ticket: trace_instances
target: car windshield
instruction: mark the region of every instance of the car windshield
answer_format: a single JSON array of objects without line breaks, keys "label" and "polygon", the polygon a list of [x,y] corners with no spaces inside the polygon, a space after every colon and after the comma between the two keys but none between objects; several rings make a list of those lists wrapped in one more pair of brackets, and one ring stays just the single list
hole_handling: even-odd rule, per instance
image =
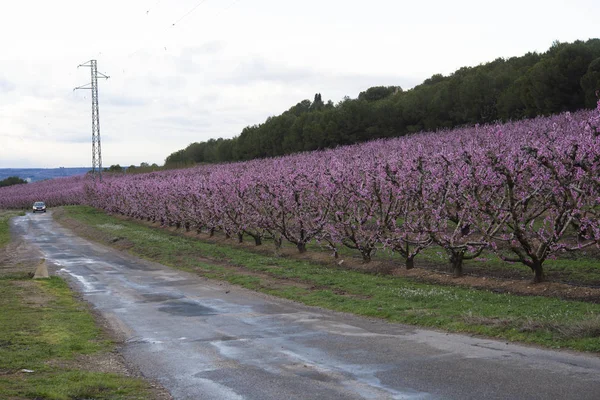
[{"label": "car windshield", "polygon": [[42,207],[46,205],[45,204],[44,202],[36,202],[35,201],[34,206],[38,207]]}]

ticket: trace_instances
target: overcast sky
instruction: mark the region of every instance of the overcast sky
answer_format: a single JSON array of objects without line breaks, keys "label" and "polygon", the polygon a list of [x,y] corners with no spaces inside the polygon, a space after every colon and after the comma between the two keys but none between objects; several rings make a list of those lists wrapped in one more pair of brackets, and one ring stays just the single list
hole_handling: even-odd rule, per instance
[{"label": "overcast sky", "polygon": [[369,86],[398,85],[407,90],[437,72],[446,75],[463,66],[473,66],[502,57],[520,56],[529,51],[546,51],[554,41],[568,42],[598,37],[599,0],[494,1],[308,0],[299,1],[279,0],[32,0],[26,1],[0,0],[0,168],[91,166],[91,99],[89,90],[71,90],[90,81],[90,69],[76,66],[91,59],[98,59],[98,70],[111,78],[99,81],[100,117],[103,166],[138,164],[142,162],[162,164],[167,155],[196,141],[237,136],[246,125],[257,124],[320,92],[324,100],[340,101],[345,95],[354,98]]}]

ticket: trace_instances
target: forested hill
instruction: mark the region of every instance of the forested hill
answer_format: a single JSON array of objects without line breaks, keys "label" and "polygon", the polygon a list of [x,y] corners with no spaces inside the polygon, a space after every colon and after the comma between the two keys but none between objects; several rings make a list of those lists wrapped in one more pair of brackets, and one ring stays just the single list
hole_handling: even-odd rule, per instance
[{"label": "forested hill", "polygon": [[316,94],[313,101],[304,100],[278,116],[270,117],[263,123],[244,128],[240,135],[231,139],[212,139],[207,142],[194,143],[166,157],[166,166],[245,160],[327,148],[381,138],[399,136],[409,133],[498,121],[513,120],[594,107],[600,87],[600,39],[591,39],[585,42],[563,43],[556,42],[544,54],[532,53],[508,59],[499,58],[491,62],[474,67],[463,67],[448,76],[437,74],[412,89],[404,91],[398,86],[372,87],[360,93],[357,99],[346,98],[337,104],[322,101],[321,94]]}]

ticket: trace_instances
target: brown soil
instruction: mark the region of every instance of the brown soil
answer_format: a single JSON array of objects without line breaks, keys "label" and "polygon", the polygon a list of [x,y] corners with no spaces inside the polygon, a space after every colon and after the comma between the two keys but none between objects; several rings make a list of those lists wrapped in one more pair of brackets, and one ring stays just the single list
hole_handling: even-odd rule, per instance
[{"label": "brown soil", "polygon": [[459,278],[455,278],[450,275],[418,268],[411,270],[405,270],[399,269],[394,271],[393,275],[412,277],[420,281],[434,283],[484,289],[499,293],[510,293],[522,295],[529,295],[555,297],[564,299],[585,301],[589,302],[600,303],[600,289],[587,287],[577,286],[562,283],[552,282],[546,282],[534,284],[527,280],[501,279],[503,278],[490,277],[472,276],[466,275]]},{"label": "brown soil", "polygon": [[[184,228],[178,229],[171,227],[161,227],[157,224],[145,221],[140,222],[145,225],[157,229],[162,229],[178,235],[194,238],[205,242],[241,248],[254,252],[270,256],[290,257],[319,263],[331,267],[343,269],[358,270],[368,273],[372,273],[406,277],[422,282],[467,287],[488,290],[499,293],[553,297],[572,300],[600,303],[600,288],[582,286],[556,282],[532,283],[530,278],[525,274],[516,273],[503,275],[487,276],[465,274],[462,278],[455,278],[448,272],[444,271],[445,267],[438,265],[417,265],[414,269],[408,270],[388,261],[373,261],[365,265],[360,258],[347,257],[336,259],[328,252],[307,252],[300,255],[294,247],[286,247],[275,250],[272,245],[255,246],[253,240],[247,240],[239,244],[236,237],[227,239],[224,235],[216,233],[212,238],[206,233],[186,232]],[[131,243],[122,238],[118,240],[74,220],[65,218],[63,214],[55,212],[55,216],[59,217],[59,221],[80,234],[120,249],[126,249],[131,247]],[[260,277],[270,285],[279,287],[292,285],[310,289],[314,287],[301,282],[274,277],[266,273],[247,271],[241,266],[228,264],[221,261],[202,258],[201,261],[209,262],[213,264],[222,265],[242,271],[247,275]],[[124,220],[141,221],[121,216],[115,216]]]},{"label": "brown soil", "polygon": [[[24,304],[30,307],[34,308],[38,308],[45,307],[51,299],[48,295],[43,292],[39,290],[27,290],[28,296],[21,299]],[[36,281],[31,280],[27,281],[16,281],[11,283],[15,286],[25,288],[29,288],[37,284],[34,282]]]},{"label": "brown soil", "polygon": [[41,254],[34,249],[24,241],[20,240],[16,241],[13,241],[3,248],[0,248],[0,275],[10,275],[24,273],[28,273],[33,274],[37,266],[41,260]]}]

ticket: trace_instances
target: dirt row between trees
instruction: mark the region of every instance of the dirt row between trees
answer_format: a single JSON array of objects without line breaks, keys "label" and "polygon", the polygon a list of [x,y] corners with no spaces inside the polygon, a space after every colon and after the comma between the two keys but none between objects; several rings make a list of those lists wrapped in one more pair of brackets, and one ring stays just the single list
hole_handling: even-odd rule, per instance
[{"label": "dirt row between trees", "polygon": [[[257,246],[250,242],[238,243],[234,238],[228,239],[222,235],[216,234],[212,237],[205,233],[186,232],[184,228],[162,227],[157,224],[121,216],[113,215],[124,221],[131,221],[158,229],[169,231],[174,234],[197,239],[209,243],[243,249],[267,256],[282,256],[308,261],[342,269],[357,270],[367,273],[372,273],[406,277],[423,282],[444,285],[450,285],[488,290],[498,293],[508,293],[520,295],[542,296],[596,303],[600,303],[600,288],[582,286],[556,282],[531,283],[531,278],[516,279],[508,277],[482,276],[480,268],[475,276],[468,273],[459,278],[454,278],[450,272],[445,272],[446,266],[442,264],[425,263],[421,265],[417,261],[415,269],[407,270],[402,266],[388,261],[372,261],[365,265],[359,257],[342,257],[335,259],[329,254],[325,252],[307,252],[300,255],[295,248],[284,248],[276,250],[269,244]],[[95,239],[106,245],[123,250],[129,249],[130,245],[125,238],[117,238],[66,216],[63,210],[54,210],[54,217],[62,224],[82,236]],[[247,271],[248,275],[259,275],[266,279],[274,279],[266,273],[262,274],[255,271]],[[215,264],[226,265],[232,268],[240,269],[239,265],[229,265],[224,261],[208,260]],[[290,284],[295,284],[290,280]]]}]

